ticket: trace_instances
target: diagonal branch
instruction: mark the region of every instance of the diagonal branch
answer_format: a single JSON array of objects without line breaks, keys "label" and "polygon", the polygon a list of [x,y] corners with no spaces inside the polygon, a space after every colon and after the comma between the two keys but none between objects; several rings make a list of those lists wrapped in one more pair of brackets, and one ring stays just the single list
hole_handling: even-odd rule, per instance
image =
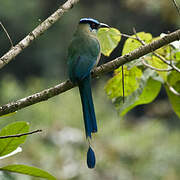
[{"label": "diagonal branch", "polygon": [[[180,39],[180,29],[178,30],[152,42],[152,43],[142,46],[139,48],[123,56],[117,58],[111,61],[96,68],[92,71],[92,77],[96,77],[114,70],[118,68],[120,66],[124,64],[139,58],[147,54],[152,52],[157,49],[174,41]],[[46,100],[59,94],[71,89],[71,88],[76,87],[68,80],[64,82],[55,86],[32,95],[16,101],[15,102],[11,102],[0,107],[0,116],[11,113],[26,107]]]},{"label": "diagonal branch", "polygon": [[27,47],[38,37],[41,35],[48,29],[58,20],[62,17],[63,14],[73,7],[73,5],[77,3],[80,0],[67,0],[67,2],[66,2],[50,16],[38,26],[31,32],[22,40],[15,46],[13,47],[5,54],[0,58],[0,69],[12,60],[19,54]]}]

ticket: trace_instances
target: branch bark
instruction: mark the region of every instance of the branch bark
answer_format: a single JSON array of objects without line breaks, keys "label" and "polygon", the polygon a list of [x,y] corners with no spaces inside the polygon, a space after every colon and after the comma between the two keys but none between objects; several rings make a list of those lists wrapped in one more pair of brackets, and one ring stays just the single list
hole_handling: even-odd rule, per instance
[{"label": "branch bark", "polygon": [[[157,49],[172,42],[176,40],[180,40],[180,29],[176,31],[165,36],[164,37],[154,41],[152,43],[142,46],[139,48],[123,56],[121,56],[111,61],[96,68],[92,71],[92,77],[96,77],[114,70],[118,68],[120,66],[124,64],[139,58],[147,54],[152,52]],[[64,82],[55,86],[32,95],[16,101],[15,102],[11,102],[0,107],[0,116],[11,113],[26,107],[46,100],[59,94],[71,89],[71,88],[76,87],[68,80]]]},{"label": "branch bark", "polygon": [[19,54],[27,47],[38,37],[41,35],[48,29],[58,20],[62,17],[63,14],[72,8],[74,4],[75,4],[80,0],[68,0],[58,9],[50,16],[38,26],[31,32],[22,40],[15,46],[14,46],[5,54],[0,58],[0,69],[10,62],[12,60]]}]

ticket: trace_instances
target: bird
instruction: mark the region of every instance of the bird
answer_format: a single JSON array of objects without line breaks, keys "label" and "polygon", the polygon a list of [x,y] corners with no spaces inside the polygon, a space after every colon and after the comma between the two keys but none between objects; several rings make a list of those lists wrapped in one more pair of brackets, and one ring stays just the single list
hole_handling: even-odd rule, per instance
[{"label": "bird", "polygon": [[84,122],[85,127],[86,139],[88,139],[89,144],[89,148],[87,154],[87,164],[89,168],[94,168],[96,163],[95,154],[90,144],[90,140],[92,136],[92,133],[97,133],[97,125],[96,118],[93,101],[92,97],[91,84],[91,71],[98,63],[101,55],[100,44],[98,39],[97,34],[98,29],[103,28],[110,28],[107,24],[98,22],[100,21],[91,18],[81,18],[78,25],[68,49],[67,63],[68,69],[68,73],[70,81],[78,86],[80,94],[82,106]]}]

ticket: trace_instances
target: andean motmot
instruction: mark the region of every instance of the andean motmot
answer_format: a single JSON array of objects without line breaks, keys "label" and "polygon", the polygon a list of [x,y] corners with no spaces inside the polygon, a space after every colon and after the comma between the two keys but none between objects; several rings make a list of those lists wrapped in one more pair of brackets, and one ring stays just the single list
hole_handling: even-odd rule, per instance
[{"label": "andean motmot", "polygon": [[91,80],[91,71],[93,67],[97,65],[100,58],[100,44],[97,37],[97,32],[99,28],[104,28],[104,27],[108,28],[109,26],[103,23],[101,23],[94,19],[90,18],[82,18],[79,22],[77,29],[74,35],[70,45],[68,49],[68,69],[69,77],[73,84],[77,84],[79,88],[80,95],[82,104],[83,114],[85,127],[86,137],[89,143],[89,147],[87,155],[87,164],[89,168],[94,168],[96,163],[94,151],[92,149],[90,145],[91,134],[97,132],[97,126],[96,119],[93,102],[90,82]]}]

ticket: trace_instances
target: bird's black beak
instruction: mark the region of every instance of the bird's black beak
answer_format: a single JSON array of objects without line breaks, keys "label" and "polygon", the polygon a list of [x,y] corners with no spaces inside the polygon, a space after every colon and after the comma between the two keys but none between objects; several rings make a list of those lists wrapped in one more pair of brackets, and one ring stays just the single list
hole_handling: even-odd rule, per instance
[{"label": "bird's black beak", "polygon": [[110,28],[110,26],[104,23],[100,23],[99,28]]}]

